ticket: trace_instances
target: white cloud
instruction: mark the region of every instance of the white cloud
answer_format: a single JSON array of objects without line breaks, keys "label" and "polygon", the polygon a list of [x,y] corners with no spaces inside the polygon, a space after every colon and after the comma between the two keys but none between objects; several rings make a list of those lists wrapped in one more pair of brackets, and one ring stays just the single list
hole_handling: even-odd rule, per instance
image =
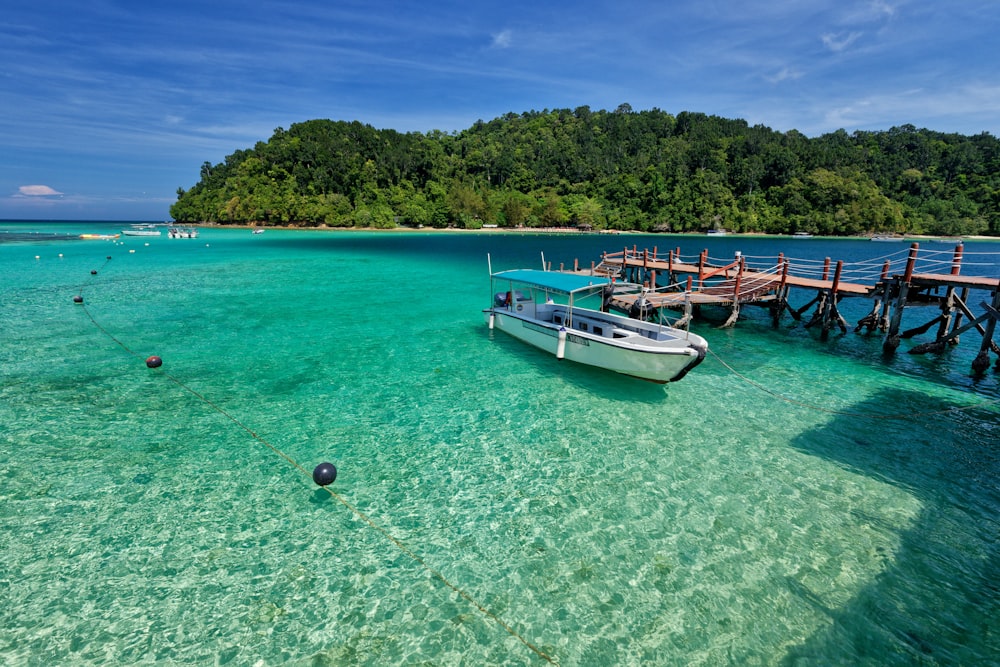
[{"label": "white cloud", "polygon": [[506,48],[510,47],[512,39],[512,31],[508,29],[509,30],[504,30],[499,33],[493,35],[493,39],[492,46],[498,48]]},{"label": "white cloud", "polygon": [[834,34],[830,33],[826,34],[821,37],[823,44],[832,51],[839,52],[845,49],[858,39],[862,33],[858,32],[852,32],[847,34],[841,33]]},{"label": "white cloud", "polygon": [[64,194],[46,185],[25,185],[19,187],[19,193],[24,196],[58,196]]},{"label": "white cloud", "polygon": [[779,83],[783,81],[798,79],[802,77],[802,73],[791,68],[785,67],[773,75],[764,77],[766,80],[772,83]]}]

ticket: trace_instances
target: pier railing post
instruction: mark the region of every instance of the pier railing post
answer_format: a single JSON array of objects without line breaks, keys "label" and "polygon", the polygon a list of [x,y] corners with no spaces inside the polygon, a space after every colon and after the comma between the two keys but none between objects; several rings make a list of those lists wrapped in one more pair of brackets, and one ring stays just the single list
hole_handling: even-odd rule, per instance
[{"label": "pier railing post", "polygon": [[733,296],[732,309],[729,317],[720,328],[727,328],[735,326],[739,316],[740,308],[740,291],[743,273],[745,265],[745,259],[741,254],[736,262],[737,266],[737,272],[735,278]]},{"label": "pier railing post", "polygon": [[835,300],[839,286],[839,285],[843,264],[843,260],[838,260],[837,264],[836,264],[833,282],[831,292]]},{"label": "pier railing post", "polygon": [[737,272],[734,285],[734,302],[738,302],[740,294],[740,290],[745,263],[745,259],[741,256],[738,261]]},{"label": "pier railing post", "polygon": [[787,283],[790,262],[781,255],[781,278],[775,296],[775,300],[771,310],[772,314],[772,323],[775,328],[779,325],[781,315],[787,306],[787,292],[788,288]]},{"label": "pier railing post", "polygon": [[963,244],[959,243],[955,248],[951,270],[951,275],[956,276],[960,274],[963,251]]},{"label": "pier railing post", "polygon": [[911,281],[919,248],[919,243],[914,242],[911,245],[907,261],[904,277],[904,282],[908,283]]}]

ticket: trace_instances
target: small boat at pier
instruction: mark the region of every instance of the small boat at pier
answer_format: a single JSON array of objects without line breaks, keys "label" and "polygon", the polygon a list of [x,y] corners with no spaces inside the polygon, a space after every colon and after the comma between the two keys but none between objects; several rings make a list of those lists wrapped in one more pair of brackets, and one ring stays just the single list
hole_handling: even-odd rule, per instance
[{"label": "small boat at pier", "polygon": [[[498,329],[557,357],[657,383],[665,383],[679,380],[704,359],[708,349],[706,340],[695,334],[665,325],[607,312],[605,307],[616,290],[642,290],[641,286],[628,283],[617,284],[609,277],[524,269],[491,273],[491,291],[494,295],[493,304],[482,312],[491,330]],[[591,299],[600,309],[581,307],[580,303]]]}]

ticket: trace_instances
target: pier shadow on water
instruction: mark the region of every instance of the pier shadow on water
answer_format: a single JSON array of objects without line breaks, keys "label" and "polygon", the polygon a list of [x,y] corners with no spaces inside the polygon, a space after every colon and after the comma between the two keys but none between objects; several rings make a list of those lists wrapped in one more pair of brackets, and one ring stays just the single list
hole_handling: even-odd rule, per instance
[{"label": "pier shadow on water", "polygon": [[[897,420],[876,420],[840,415],[822,429],[807,432],[791,444],[803,452],[836,462],[847,470],[891,485],[914,498],[920,509],[906,528],[900,531],[880,516],[858,516],[859,522],[880,531],[896,532],[898,548],[885,554],[879,573],[845,604],[831,603],[794,576],[787,577],[789,589],[822,617],[821,629],[787,652],[783,665],[853,664],[914,665],[995,664],[1000,649],[1000,543],[1000,447],[1000,418],[995,404],[979,410]],[[878,414],[921,414],[949,408],[920,393],[893,391],[852,407],[851,413]]]}]

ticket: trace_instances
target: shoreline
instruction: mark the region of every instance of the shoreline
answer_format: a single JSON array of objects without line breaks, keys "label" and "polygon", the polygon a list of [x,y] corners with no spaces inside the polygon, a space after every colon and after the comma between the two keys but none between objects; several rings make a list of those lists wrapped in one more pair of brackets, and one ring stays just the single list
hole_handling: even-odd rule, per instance
[{"label": "shoreline", "polygon": [[[204,223],[181,223],[181,226],[187,226],[212,229],[229,229],[297,231],[416,233],[507,234],[547,234],[601,236],[649,236],[672,237],[707,238],[711,236],[703,232],[648,232],[636,230],[594,230],[586,231],[563,227],[481,228],[477,229],[424,227],[420,228],[401,226],[391,228],[276,225],[263,226],[259,225]],[[904,234],[898,242],[903,244],[907,241],[936,241],[949,240],[986,242],[993,241],[1000,241],[1000,236],[975,235],[954,237],[923,234]],[[728,232],[724,235],[715,238],[759,238],[790,239],[794,238],[792,234],[772,234],[757,232]],[[815,235],[808,238],[795,240],[854,240],[859,241],[870,240],[871,236],[827,236]]]},{"label": "shoreline", "polygon": [[[10,219],[0,220],[0,224],[30,225],[35,223],[64,225],[74,223],[119,225],[126,226],[140,224],[163,226],[193,227],[201,229],[266,230],[287,231],[367,233],[378,232],[403,234],[410,233],[424,233],[437,234],[452,233],[463,234],[540,235],[625,236],[696,238],[710,238],[705,232],[661,232],[630,230],[581,230],[565,227],[528,227],[514,228],[504,227],[472,229],[423,227],[419,228],[400,226],[389,228],[357,227],[335,227],[323,225],[304,226],[291,224],[282,225],[224,224],[206,222],[188,223],[139,221]],[[1000,236],[976,235],[951,236],[924,234],[904,234],[898,242],[915,241],[943,242],[948,241],[988,242],[1000,242]],[[757,232],[727,232],[722,238],[748,238],[793,239],[793,234],[773,234]],[[805,239],[794,239],[803,241],[816,240],[846,240],[861,241],[870,240],[872,236],[826,236],[816,235]]]}]

